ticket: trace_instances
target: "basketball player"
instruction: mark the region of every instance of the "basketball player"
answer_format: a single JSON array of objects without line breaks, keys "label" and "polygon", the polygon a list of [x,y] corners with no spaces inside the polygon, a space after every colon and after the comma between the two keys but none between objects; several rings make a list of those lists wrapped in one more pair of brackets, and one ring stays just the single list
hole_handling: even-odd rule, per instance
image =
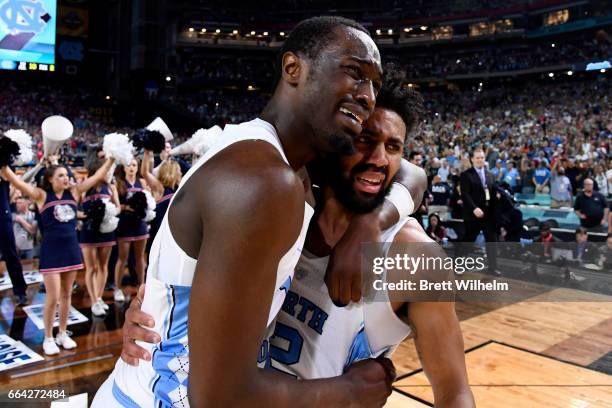
[{"label": "basketball player", "polygon": [[[269,353],[266,339],[258,360],[260,366],[281,371],[302,379],[327,378],[340,375],[357,361],[389,353],[412,332],[425,372],[434,388],[435,407],[474,407],[474,401],[468,385],[461,332],[452,302],[415,302],[407,306],[407,317],[402,312],[407,305],[402,301],[381,301],[353,303],[346,307],[334,306],[324,282],[324,278],[331,249],[346,231],[351,218],[358,214],[372,211],[382,203],[400,166],[400,160],[406,136],[414,125],[416,116],[414,107],[418,107],[413,93],[391,83],[384,86],[378,96],[375,110],[365,123],[364,133],[355,140],[356,154],[324,160],[318,172],[329,175],[330,181],[314,180],[320,185],[326,183],[317,197],[317,209],[310,225],[304,249],[296,268],[296,272],[275,325],[268,333]],[[126,316],[125,332],[122,358],[132,363],[149,353],[129,340],[156,341],[137,324],[144,323],[152,317],[139,312],[139,302],[133,302]],[[399,221],[381,234],[380,242],[392,242],[397,244],[420,243],[436,246],[414,218]]]},{"label": "basketball player", "polygon": [[152,315],[158,324],[155,329],[162,338],[152,354],[152,362],[134,367],[118,361],[114,371],[98,392],[92,406],[108,408],[114,406],[198,406],[227,407],[260,406],[326,407],[343,405],[355,407],[382,406],[391,391],[392,371],[389,360],[369,359],[353,365],[344,375],[326,380],[299,381],[280,374],[258,369],[251,360],[260,350],[261,340],[280,309],[301,251],[313,209],[305,200],[304,183],[295,172],[321,153],[353,151],[353,139],[362,132],[362,124],[373,111],[376,94],[381,84],[381,68],[379,52],[364,28],[351,20],[335,17],[320,17],[306,20],[296,27],[281,49],[281,77],[272,98],[258,119],[238,125],[228,125],[217,143],[187,173],[172,201],[151,249],[143,310]]}]

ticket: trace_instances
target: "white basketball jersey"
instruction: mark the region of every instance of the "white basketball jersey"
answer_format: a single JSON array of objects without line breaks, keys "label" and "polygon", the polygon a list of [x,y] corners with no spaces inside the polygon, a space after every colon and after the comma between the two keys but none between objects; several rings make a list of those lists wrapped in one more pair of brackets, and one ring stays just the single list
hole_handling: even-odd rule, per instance
[{"label": "white basketball jersey", "polygon": [[[186,254],[173,239],[169,225],[167,212],[152,245],[147,273],[146,290],[142,310],[153,317],[156,324],[154,329],[163,340],[155,345],[139,343],[152,353],[152,362],[140,361],[138,368],[128,365],[119,359],[110,377],[98,392],[91,407],[110,408],[114,406],[135,407],[171,406],[189,407],[187,392],[189,371],[188,317],[189,295],[197,261]],[[263,140],[273,145],[287,162],[280,142],[272,125],[259,119],[237,125],[227,125],[212,147],[205,153],[183,178],[179,190],[197,169],[220,151],[237,142],[248,140]],[[290,250],[281,259],[277,269],[276,284],[268,319],[269,326],[281,308],[302,249],[308,226],[314,210],[305,202],[303,226],[300,233]]]},{"label": "white basketball jersey", "polygon": [[[399,343],[410,334],[410,327],[398,318],[391,306],[387,295],[377,296],[377,300],[369,303],[364,302],[352,303],[345,307],[338,307],[334,305],[329,296],[324,280],[329,257],[314,257],[304,250],[297,265],[295,274],[281,310],[276,319],[276,325],[270,328],[268,346],[265,341],[259,360],[260,366],[279,370],[302,379],[326,378],[341,375],[350,365],[359,360],[391,354]],[[381,241],[386,243],[384,249],[386,253],[395,236],[406,223],[415,219],[409,218],[401,221],[381,234]],[[270,350],[265,356],[265,345]]]}]

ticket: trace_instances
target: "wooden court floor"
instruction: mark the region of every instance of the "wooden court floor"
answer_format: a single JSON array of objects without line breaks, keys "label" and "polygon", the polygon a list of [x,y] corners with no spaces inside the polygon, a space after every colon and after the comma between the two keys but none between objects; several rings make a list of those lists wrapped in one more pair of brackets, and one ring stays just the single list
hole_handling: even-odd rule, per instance
[{"label": "wooden court floor", "polygon": [[[479,407],[593,407],[612,408],[612,297],[588,294],[570,289],[559,289],[544,291],[534,288],[524,301],[508,304],[488,302],[472,303],[457,303],[457,311],[463,332],[469,380]],[[64,389],[71,395],[87,393],[90,402],[98,387],[112,369],[120,351],[124,308],[113,303],[111,291],[106,293],[105,300],[110,306],[110,312],[104,319],[92,318],[87,297],[81,288],[73,296],[73,305],[90,321],[69,326],[78,345],[76,350],[62,352],[58,355],[24,367],[0,372],[0,402],[10,389],[40,388]],[[393,408],[433,406],[432,392],[418,360],[413,340],[408,339],[400,345],[393,357],[399,377],[387,406]],[[42,356],[42,334],[20,308],[15,308],[11,290],[0,292],[0,333],[21,341]],[[28,294],[33,304],[42,303],[45,295],[38,292],[38,283],[28,287]],[[49,406],[49,404],[21,403],[14,406]],[[77,283],[84,285],[81,272]],[[133,293],[136,289],[127,287],[127,291]]]}]

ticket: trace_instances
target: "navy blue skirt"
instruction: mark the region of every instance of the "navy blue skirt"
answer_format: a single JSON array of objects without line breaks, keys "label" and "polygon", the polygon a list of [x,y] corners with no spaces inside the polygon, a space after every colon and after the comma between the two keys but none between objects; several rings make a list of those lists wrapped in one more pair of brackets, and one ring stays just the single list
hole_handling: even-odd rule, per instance
[{"label": "navy blue skirt", "polygon": [[80,248],[76,232],[68,235],[58,236],[51,234],[43,235],[40,252],[40,262],[39,267],[40,273],[59,273],[82,269],[84,266]]},{"label": "navy blue skirt", "polygon": [[119,214],[119,221],[118,226],[115,232],[116,238],[118,242],[135,241],[147,239],[149,236],[147,223],[133,214],[128,212]]}]

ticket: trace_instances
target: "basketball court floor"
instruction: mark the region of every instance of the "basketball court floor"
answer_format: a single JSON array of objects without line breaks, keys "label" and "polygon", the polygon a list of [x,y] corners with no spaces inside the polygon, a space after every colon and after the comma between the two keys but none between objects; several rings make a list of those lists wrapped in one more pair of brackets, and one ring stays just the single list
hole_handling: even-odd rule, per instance
[{"label": "basketball court floor", "polygon": [[[521,301],[503,303],[485,302],[457,303],[456,307],[463,331],[469,380],[478,406],[482,408],[517,407],[523,408],[554,407],[612,407],[612,297],[568,288],[553,289],[529,283]],[[0,371],[0,406],[28,407],[49,406],[49,402],[21,401],[8,403],[7,394],[12,389],[61,389],[71,396],[86,393],[90,402],[98,387],[109,373],[120,353],[122,337],[123,310],[112,302],[112,292],[107,292],[105,297],[111,312],[104,319],[92,318],[87,297],[81,288],[73,296],[73,306],[88,320],[68,326],[78,344],[77,349],[22,366]],[[387,404],[388,408],[433,407],[432,391],[419,363],[413,340],[408,339],[399,347],[393,358],[399,375]],[[43,357],[41,346],[43,333],[21,307],[14,307],[11,289],[0,292],[0,333],[19,341]],[[27,291],[34,305],[42,303],[45,295],[37,292],[39,284],[31,284]],[[81,272],[77,282],[83,287],[83,277]],[[129,288],[133,294],[136,288]]]}]

